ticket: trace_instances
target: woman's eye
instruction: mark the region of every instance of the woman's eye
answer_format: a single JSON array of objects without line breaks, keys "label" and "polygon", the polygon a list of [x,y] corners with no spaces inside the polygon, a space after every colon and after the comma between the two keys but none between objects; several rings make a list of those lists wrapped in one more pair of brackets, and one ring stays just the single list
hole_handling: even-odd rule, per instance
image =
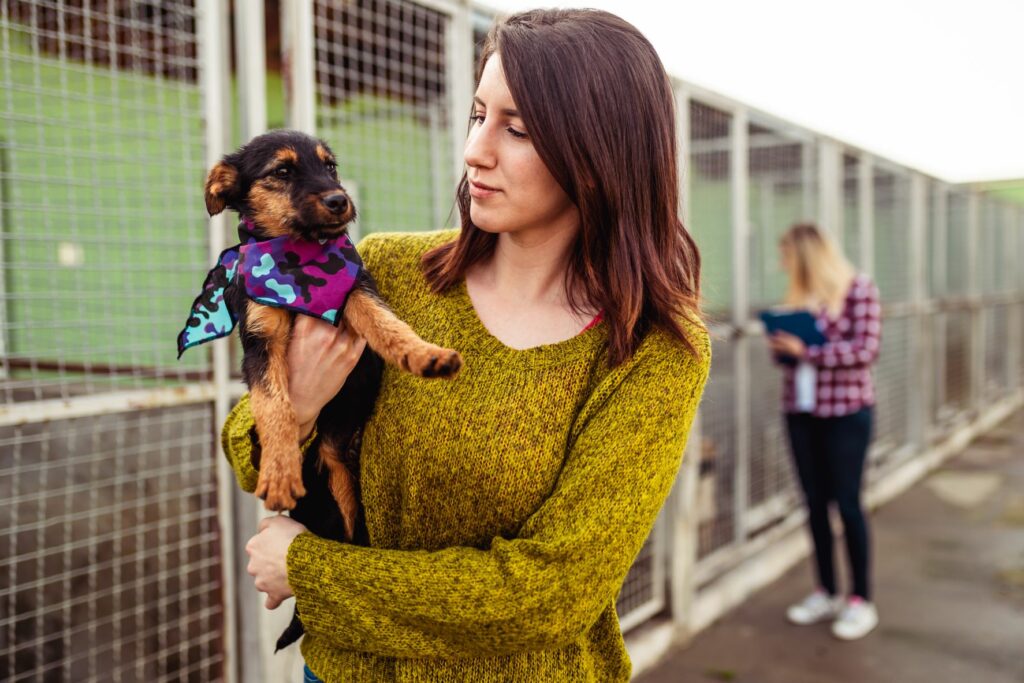
[{"label": "woman's eye", "polygon": [[529,137],[527,133],[519,131],[511,127],[507,127],[507,131],[515,137],[518,138],[524,138]]},{"label": "woman's eye", "polygon": [[282,167],[274,170],[274,176],[278,178],[285,179],[289,178],[291,174],[291,169],[288,167]]},{"label": "woman's eye", "polygon": [[470,121],[476,124],[482,124],[484,120],[484,114],[475,113],[470,117]]}]

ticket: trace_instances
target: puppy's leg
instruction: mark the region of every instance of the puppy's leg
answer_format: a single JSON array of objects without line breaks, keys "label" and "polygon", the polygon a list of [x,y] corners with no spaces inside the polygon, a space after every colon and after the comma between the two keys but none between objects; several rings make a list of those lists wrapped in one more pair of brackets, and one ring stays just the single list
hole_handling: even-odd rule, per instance
[{"label": "puppy's leg", "polygon": [[346,540],[352,540],[355,532],[356,517],[358,513],[358,502],[355,479],[351,472],[341,460],[339,446],[330,439],[325,438],[321,442],[319,448],[319,458],[320,464],[328,469],[329,477],[329,486],[332,496],[336,502],[344,522]]},{"label": "puppy's leg", "polygon": [[247,305],[247,332],[266,339],[266,366],[262,376],[250,379],[250,403],[261,445],[261,458],[259,476],[255,494],[264,499],[266,508],[275,511],[289,510],[295,507],[296,499],[306,495],[302,480],[302,455],[299,448],[299,426],[288,395],[286,356],[291,326],[291,315],[283,310],[254,303],[250,301]]},{"label": "puppy's leg", "polygon": [[404,322],[398,319],[390,309],[378,298],[363,288],[357,288],[350,293],[343,312],[345,322],[366,339],[369,346],[389,363],[423,377],[446,377],[455,375],[461,366],[463,360],[458,352],[425,342]]}]

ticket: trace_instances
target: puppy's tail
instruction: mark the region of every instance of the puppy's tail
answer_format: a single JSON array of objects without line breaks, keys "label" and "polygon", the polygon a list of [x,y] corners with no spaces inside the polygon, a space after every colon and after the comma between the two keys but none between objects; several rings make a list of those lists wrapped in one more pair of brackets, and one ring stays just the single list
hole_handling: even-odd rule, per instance
[{"label": "puppy's tail", "polygon": [[304,628],[299,618],[297,607],[291,622],[284,631],[277,641],[275,649],[275,654],[279,651],[287,647],[297,641],[304,633]]}]

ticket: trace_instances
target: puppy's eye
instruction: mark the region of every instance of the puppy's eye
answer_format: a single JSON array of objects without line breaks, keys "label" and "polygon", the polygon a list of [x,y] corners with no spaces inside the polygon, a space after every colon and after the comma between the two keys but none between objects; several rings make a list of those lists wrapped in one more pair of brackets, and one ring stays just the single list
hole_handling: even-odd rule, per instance
[{"label": "puppy's eye", "polygon": [[272,173],[276,178],[286,179],[290,178],[291,174],[291,169],[286,166],[277,169]]},{"label": "puppy's eye", "polygon": [[337,177],[337,167],[335,163],[331,162],[327,162],[326,167],[331,176]]}]

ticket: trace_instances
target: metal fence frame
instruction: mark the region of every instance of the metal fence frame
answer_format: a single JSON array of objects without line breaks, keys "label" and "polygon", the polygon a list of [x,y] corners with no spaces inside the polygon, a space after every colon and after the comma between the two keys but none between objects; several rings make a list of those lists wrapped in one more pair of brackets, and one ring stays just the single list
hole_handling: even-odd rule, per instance
[{"label": "metal fence frame", "polygon": [[[69,369],[58,358],[56,378],[45,379],[48,369],[32,361],[31,369],[43,378],[36,386],[36,399],[0,403],[0,429],[42,428],[45,440],[50,429],[55,434],[74,429],[73,424],[101,424],[108,418],[165,415],[176,409],[198,408],[197,413],[211,412],[210,423],[221,424],[228,411],[228,351],[219,344],[208,367],[197,372],[156,368],[155,372],[145,366],[96,368],[88,363]],[[150,28],[134,16],[146,8],[129,7],[130,18],[121,17],[122,3],[110,2],[100,7],[69,7],[47,0],[35,0],[25,4],[32,14],[24,30],[56,42],[61,50],[57,70],[79,69],[90,78],[96,70],[90,65],[78,67],[62,53],[66,45],[77,43],[87,52],[98,47],[109,51],[112,65],[122,49],[131,59],[161,59],[137,44],[116,42],[115,32],[123,30],[133,37]],[[222,604],[205,607],[192,616],[229,615],[220,625],[221,649],[188,669],[172,668],[159,672],[156,681],[207,676],[206,666],[219,663],[224,680],[236,681],[236,626],[232,617],[235,607],[233,570],[231,497],[235,478],[222,457],[208,469],[217,482],[217,537],[201,539],[209,553],[203,562],[220,568],[216,589],[221,596]],[[216,0],[197,0],[190,10],[194,12],[198,86],[202,101],[192,113],[205,123],[205,164],[208,168],[225,150],[229,127],[227,101],[227,5]],[[59,665],[37,663],[33,669],[15,671],[16,680],[50,680],[58,674],[62,680],[101,680],[96,675],[72,669],[66,659]],[[7,316],[9,292],[4,289],[1,349],[4,353],[0,379],[9,380],[18,359],[11,357],[6,338],[12,326]],[[66,639],[110,627],[122,615],[114,613],[72,628],[69,615],[62,623]],[[170,649],[150,653],[133,663],[113,661],[119,681],[130,665],[139,676],[153,661],[179,655]],[[224,245],[224,218],[210,219],[208,254],[215,257]],[[51,98],[107,104],[98,94],[72,95],[63,84],[46,92]],[[136,387],[96,389],[91,382],[108,376],[113,379],[126,375]],[[37,113],[34,117],[7,107],[4,119],[42,125],[48,121]],[[174,599],[163,594],[153,601],[134,605],[135,612],[153,608],[162,612]],[[82,39],[69,38],[64,21],[82,21],[88,26]],[[44,28],[34,23],[43,10],[56,13],[58,28]],[[14,3],[4,0],[2,22],[5,33],[17,29],[10,16]],[[123,445],[106,458],[94,458],[97,465],[117,465]],[[3,654],[13,660],[21,648],[17,641],[5,643]],[[90,36],[93,25],[109,27],[107,36]],[[5,586],[4,604],[17,593],[21,586]],[[82,125],[82,129],[94,133],[105,122],[93,121]],[[85,392],[71,385],[79,375],[86,380]],[[0,168],[6,183],[17,183],[17,177]],[[16,480],[21,476],[16,462],[7,475]],[[74,571],[91,579],[96,567]],[[188,381],[193,374],[210,375],[210,380]],[[131,584],[115,585],[112,592],[127,591]],[[5,618],[12,627],[19,614],[15,612]],[[129,484],[120,474],[114,479],[121,487]],[[10,530],[12,548],[18,548],[14,529]],[[3,451],[3,465],[9,464],[10,451]],[[215,435],[210,434],[209,450],[212,458]],[[183,112],[168,107],[165,113],[172,116]],[[41,142],[36,152],[52,151]],[[117,135],[123,131],[104,128],[105,133]],[[89,544],[99,543],[99,537],[88,539]],[[39,386],[53,388],[48,392],[39,391]],[[126,95],[125,102],[140,106]],[[41,501],[47,491],[36,492]],[[117,499],[109,507],[120,507]],[[153,379],[163,381],[147,386]]]},{"label": "metal fence frame", "polygon": [[[1022,403],[1021,341],[1024,292],[1019,276],[1013,281],[1013,258],[1019,258],[1024,229],[1024,207],[996,201],[969,187],[954,186],[833,139],[804,130],[817,149],[819,204],[816,218],[840,244],[852,242],[844,231],[856,230],[857,268],[874,276],[876,265],[876,171],[893,172],[906,178],[908,211],[906,226],[908,289],[903,298],[883,304],[884,327],[901,326],[907,351],[902,376],[901,409],[906,412],[905,437],[878,441],[872,445],[867,481],[868,497],[875,505],[892,497],[960,447],[974,434]],[[805,516],[796,487],[754,507],[748,504],[751,467],[758,455],[751,450],[750,431],[751,351],[765,332],[749,311],[749,216],[748,121],[772,121],[775,117],[678,79],[675,84],[684,174],[696,173],[688,164],[693,153],[688,128],[689,102],[697,102],[727,113],[731,120],[729,169],[732,237],[731,298],[712,326],[713,336],[731,353],[719,355],[727,365],[713,364],[709,390],[728,372],[729,394],[735,399],[723,418],[734,437],[730,492],[722,500],[732,517],[728,543],[704,555],[694,548],[693,538],[699,536],[699,491],[703,436],[699,426],[691,437],[674,497],[663,512],[672,522],[655,530],[670,529],[675,533],[668,557],[671,607],[666,616],[675,632],[691,636],[785,569],[808,550],[802,531]],[[997,206],[989,214],[1003,217],[1003,241],[997,279],[1005,285],[984,290],[979,272],[983,201]],[[946,355],[946,338],[934,332],[949,325],[947,315],[958,312],[969,316],[965,332],[968,349],[965,368],[950,368]],[[947,289],[948,233],[957,229],[965,233],[966,291],[956,292]],[[844,225],[842,208],[844,174],[842,165],[847,155],[857,159],[856,225]],[[949,404],[942,393],[947,371],[959,371],[969,386],[968,401]],[[954,225],[946,204],[952,191],[967,197],[966,221]],[[997,344],[986,338],[986,323],[1007,335]],[[684,209],[689,210],[695,198],[689,184],[683,194]],[[697,422],[707,422],[709,405],[706,399]],[[781,128],[795,125],[775,119]]]}]

